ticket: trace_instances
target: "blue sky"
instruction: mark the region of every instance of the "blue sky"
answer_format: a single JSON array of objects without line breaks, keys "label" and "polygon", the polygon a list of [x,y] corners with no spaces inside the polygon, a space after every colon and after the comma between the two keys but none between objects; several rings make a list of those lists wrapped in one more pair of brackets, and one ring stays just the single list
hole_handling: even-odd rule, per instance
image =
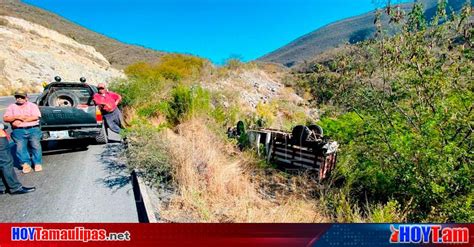
[{"label": "blue sky", "polygon": [[60,0],[23,0],[25,2],[53,12],[87,28],[127,43],[136,44],[157,50],[192,54],[211,59],[215,63],[221,63],[230,57],[238,57],[246,61],[255,59],[284,45],[301,36],[329,23],[348,17],[364,13],[373,10],[376,6],[376,2],[384,2],[380,0]]}]

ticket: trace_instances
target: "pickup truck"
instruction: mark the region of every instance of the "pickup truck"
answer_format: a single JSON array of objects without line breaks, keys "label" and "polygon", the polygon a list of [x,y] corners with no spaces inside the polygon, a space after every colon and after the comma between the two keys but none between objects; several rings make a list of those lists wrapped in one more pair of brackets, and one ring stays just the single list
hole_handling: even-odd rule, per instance
[{"label": "pickup truck", "polygon": [[97,90],[95,86],[85,83],[85,79],[81,78],[80,82],[61,82],[61,78],[55,77],[56,81],[46,85],[42,94],[37,98],[36,103],[40,110],[42,116],[40,120],[40,124],[43,135],[42,141],[72,139],[84,139],[86,138],[93,139],[100,144],[104,144],[108,142],[107,131],[102,116],[101,112],[92,99]]}]

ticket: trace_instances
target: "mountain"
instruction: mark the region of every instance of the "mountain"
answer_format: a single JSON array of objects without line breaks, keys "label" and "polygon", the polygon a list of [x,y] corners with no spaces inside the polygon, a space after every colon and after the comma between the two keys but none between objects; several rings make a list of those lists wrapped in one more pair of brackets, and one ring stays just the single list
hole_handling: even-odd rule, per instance
[{"label": "mountain", "polygon": [[54,76],[59,75],[65,80],[72,81],[78,81],[80,77],[85,76],[89,83],[95,84],[99,82],[105,82],[109,81],[113,78],[124,76],[122,72],[112,67],[108,60],[92,46],[82,44],[66,36],[55,31],[34,23],[16,17],[0,16],[0,94],[7,95],[18,88],[22,88],[30,92],[39,92],[42,88],[41,83],[45,81],[51,81]]},{"label": "mountain", "polygon": [[154,62],[158,61],[160,56],[166,53],[134,45],[126,44],[114,39],[105,36],[87,29],[81,26],[71,22],[55,14],[24,3],[18,0],[0,0],[0,16],[8,16],[20,18],[30,22],[38,24],[49,29],[54,30],[82,44],[88,45],[93,47],[107,59],[114,68],[121,69],[131,64],[139,61]]},{"label": "mountain", "polygon": [[[81,76],[86,77],[89,83],[109,82],[118,77],[125,77],[120,68],[136,61],[143,60],[150,62],[156,61],[159,57],[163,57],[161,53],[135,46],[127,45],[85,29],[50,13],[28,6],[16,1],[2,1],[6,5],[1,5],[0,20],[0,95],[9,95],[19,87],[31,93],[42,91],[42,82],[51,80],[57,75],[61,76],[65,81],[77,81]],[[205,66],[206,70],[205,76],[198,82],[205,88],[215,92],[229,91],[229,98],[236,97],[240,107],[253,111],[259,103],[269,102],[273,100],[286,100],[288,107],[302,104],[303,100],[291,90],[283,86],[283,80],[288,71],[286,67],[280,65],[264,64],[257,66],[237,62],[221,68],[213,65]],[[186,64],[186,57],[168,53],[167,58],[174,57],[171,65],[174,69],[181,64]],[[119,64],[113,62],[117,55],[123,63]],[[100,44],[106,42],[107,46]]]},{"label": "mountain", "polygon": [[[329,24],[303,36],[276,50],[258,59],[259,61],[279,63],[284,65],[290,67],[302,62],[311,60],[317,55],[327,50],[346,44],[353,44],[373,37],[375,30],[374,22],[375,16],[375,10],[361,15],[345,19]],[[425,9],[425,15],[427,19],[431,19],[435,15],[437,6],[437,0],[419,0],[418,2],[422,3]],[[456,11],[460,11],[466,0],[450,0],[448,6]],[[413,8],[413,3],[400,4],[401,9],[407,14]],[[388,17],[385,13],[382,20],[386,25],[388,22]]]}]

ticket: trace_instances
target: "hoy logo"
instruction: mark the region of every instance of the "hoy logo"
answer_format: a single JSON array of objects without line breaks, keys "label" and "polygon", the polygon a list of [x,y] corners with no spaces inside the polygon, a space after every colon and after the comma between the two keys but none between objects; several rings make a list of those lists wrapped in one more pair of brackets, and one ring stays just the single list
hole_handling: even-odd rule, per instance
[{"label": "hoy logo", "polygon": [[399,225],[398,228],[394,225],[390,225],[391,234],[390,239],[390,243],[432,243],[436,244],[441,243],[445,244],[468,243],[469,241],[469,228],[465,227],[444,227],[441,225]]}]

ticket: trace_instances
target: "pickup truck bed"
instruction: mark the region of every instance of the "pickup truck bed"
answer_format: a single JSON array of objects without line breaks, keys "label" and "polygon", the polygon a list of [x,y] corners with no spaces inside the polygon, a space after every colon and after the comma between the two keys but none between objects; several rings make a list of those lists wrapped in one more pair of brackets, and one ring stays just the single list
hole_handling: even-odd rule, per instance
[{"label": "pickup truck bed", "polygon": [[92,99],[93,94],[97,92],[96,87],[85,83],[67,82],[53,82],[48,85],[42,94],[38,97],[36,102],[41,112],[42,116],[40,123],[44,141],[52,140],[92,138],[94,138],[99,143],[107,143],[107,137],[101,114],[97,107],[94,103]]}]

